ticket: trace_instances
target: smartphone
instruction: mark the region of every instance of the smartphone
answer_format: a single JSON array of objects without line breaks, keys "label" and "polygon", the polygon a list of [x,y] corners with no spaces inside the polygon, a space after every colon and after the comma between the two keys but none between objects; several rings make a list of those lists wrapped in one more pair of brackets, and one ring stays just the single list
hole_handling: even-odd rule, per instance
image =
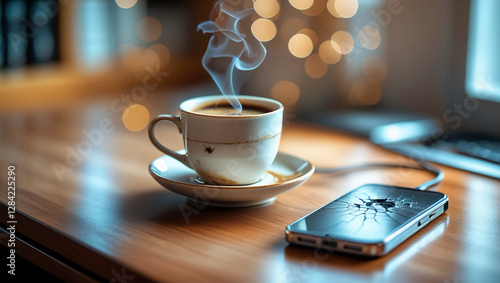
[{"label": "smartphone", "polygon": [[305,246],[359,255],[375,257],[385,255],[416,232],[445,212],[448,207],[448,197],[443,193],[432,191],[424,191],[408,188],[374,184],[368,184],[360,187],[338,198],[286,227],[286,240],[290,243]]}]

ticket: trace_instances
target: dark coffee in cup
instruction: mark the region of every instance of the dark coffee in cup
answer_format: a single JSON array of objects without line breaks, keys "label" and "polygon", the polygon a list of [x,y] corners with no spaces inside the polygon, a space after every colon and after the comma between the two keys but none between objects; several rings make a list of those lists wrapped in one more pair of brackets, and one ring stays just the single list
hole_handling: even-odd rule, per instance
[{"label": "dark coffee in cup", "polygon": [[241,111],[236,110],[235,108],[228,104],[219,104],[217,105],[211,105],[200,108],[193,111],[197,113],[211,115],[219,115],[223,116],[228,115],[234,116],[243,115],[258,115],[267,113],[272,111],[272,109],[268,109],[254,105],[242,105],[243,107]]}]

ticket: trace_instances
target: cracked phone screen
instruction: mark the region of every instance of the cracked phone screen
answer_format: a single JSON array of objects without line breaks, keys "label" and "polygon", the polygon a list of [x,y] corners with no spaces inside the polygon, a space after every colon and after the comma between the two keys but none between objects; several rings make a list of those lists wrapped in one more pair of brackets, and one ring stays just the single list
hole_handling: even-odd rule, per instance
[{"label": "cracked phone screen", "polygon": [[337,199],[292,225],[291,229],[296,231],[300,230],[309,234],[348,239],[355,238],[360,241],[369,242],[381,241],[399,229],[413,218],[441,200],[444,195],[437,192],[427,191],[379,185],[365,185]]}]

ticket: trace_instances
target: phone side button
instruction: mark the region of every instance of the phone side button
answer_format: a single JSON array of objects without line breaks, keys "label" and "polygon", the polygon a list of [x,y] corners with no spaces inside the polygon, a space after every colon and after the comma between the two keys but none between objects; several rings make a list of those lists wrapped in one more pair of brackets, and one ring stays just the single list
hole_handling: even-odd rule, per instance
[{"label": "phone side button", "polygon": [[437,213],[438,212],[434,211],[427,216],[429,217],[423,218],[425,219],[419,221],[418,223],[418,227],[419,227],[425,224],[431,219],[435,216],[436,216]]},{"label": "phone side button", "polygon": [[431,218],[426,218],[424,219],[419,221],[418,223],[418,227],[419,227],[426,224],[430,219]]}]

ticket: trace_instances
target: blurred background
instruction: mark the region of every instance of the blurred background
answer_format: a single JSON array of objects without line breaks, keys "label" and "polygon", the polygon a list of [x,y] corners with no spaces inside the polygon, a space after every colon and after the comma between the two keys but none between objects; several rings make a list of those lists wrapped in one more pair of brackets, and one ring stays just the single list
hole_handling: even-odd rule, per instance
[{"label": "blurred background", "polygon": [[58,105],[77,100],[82,96],[104,95],[108,92],[130,91],[133,86],[142,81],[150,67],[156,72],[170,70],[169,81],[162,82],[163,86],[169,84],[200,80],[206,75],[201,73],[200,58],[207,41],[196,32],[196,23],[208,15],[210,3],[204,7],[200,7],[199,1],[146,1],[52,0],[2,0],[0,9],[2,36],[0,40],[0,105],[3,110],[9,110]]},{"label": "blurred background", "polygon": [[[446,111],[455,103],[461,103],[467,96],[464,86],[470,1],[466,0],[261,0],[234,0],[246,7],[255,9],[251,31],[267,48],[268,54],[262,65],[253,71],[241,90],[241,94],[271,97],[283,102],[290,117],[318,120],[342,127],[342,116],[313,118],[319,113],[341,114],[345,111],[352,113],[397,113],[392,116],[432,117],[443,122]],[[169,96],[174,91],[194,96],[220,93],[200,63],[210,37],[196,30],[198,23],[208,20],[214,1],[174,0],[120,0],[110,1],[88,0],[1,0],[0,73],[0,110],[3,114],[65,107],[83,100],[130,94],[147,99],[133,101],[148,108],[148,101],[154,96]],[[466,131],[487,130],[488,112],[499,105],[490,102],[482,104],[482,110],[461,121],[460,128]],[[456,124],[444,121],[445,128]],[[151,87],[151,92],[144,84],[145,80]]]}]

